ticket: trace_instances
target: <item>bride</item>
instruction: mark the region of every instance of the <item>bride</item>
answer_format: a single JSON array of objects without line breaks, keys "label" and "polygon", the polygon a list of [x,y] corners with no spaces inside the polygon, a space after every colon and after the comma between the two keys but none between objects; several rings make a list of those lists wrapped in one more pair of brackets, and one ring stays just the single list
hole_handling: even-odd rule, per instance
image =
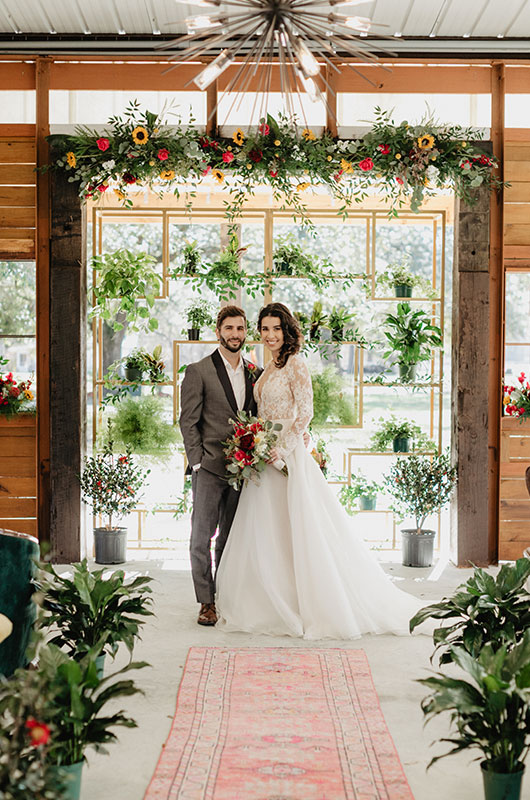
[{"label": "bride", "polygon": [[218,626],[224,630],[303,637],[307,639],[352,638],[368,633],[408,634],[408,621],[422,605],[420,601],[395,587],[372,554],[335,496],[303,442],[303,434],[313,417],[313,399],[311,378],[305,362],[299,353],[301,338],[299,324],[285,305],[272,302],[261,310],[257,324],[261,339],[273,356],[254,387],[259,417],[283,424],[277,445],[271,454],[271,461],[283,460],[288,468],[288,477],[270,465],[261,473],[259,485],[249,481],[244,487],[216,577],[217,591]]}]

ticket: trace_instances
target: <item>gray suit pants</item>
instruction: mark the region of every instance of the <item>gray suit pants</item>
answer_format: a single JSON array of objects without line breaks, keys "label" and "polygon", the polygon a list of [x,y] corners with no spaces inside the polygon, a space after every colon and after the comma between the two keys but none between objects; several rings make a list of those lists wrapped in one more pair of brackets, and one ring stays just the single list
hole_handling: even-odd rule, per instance
[{"label": "gray suit pants", "polygon": [[211,553],[211,541],[218,527],[218,533],[215,543],[215,567],[218,568],[239,500],[240,493],[228,485],[227,480],[201,468],[192,474],[193,509],[191,520],[192,525],[190,547],[192,575],[197,601],[201,603],[213,603],[215,598],[215,584]]}]

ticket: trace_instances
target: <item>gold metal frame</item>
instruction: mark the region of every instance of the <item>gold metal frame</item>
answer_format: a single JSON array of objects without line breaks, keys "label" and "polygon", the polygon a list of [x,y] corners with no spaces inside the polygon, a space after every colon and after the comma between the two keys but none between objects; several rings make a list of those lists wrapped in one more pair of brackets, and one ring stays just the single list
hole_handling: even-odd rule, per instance
[{"label": "gold metal frame", "polygon": [[[171,221],[227,223],[223,207],[217,206],[194,206],[192,213],[187,209],[170,206],[126,209],[110,206],[92,208],[92,248],[94,256],[102,253],[103,224],[123,221],[152,223],[158,220],[162,227],[162,266],[163,292],[159,299],[168,298],[170,256],[169,235]],[[445,314],[444,290],[445,286],[447,208],[423,210],[415,214],[409,211],[399,212],[396,222],[431,223],[433,229],[432,284],[439,296],[435,298],[406,298],[406,302],[431,304],[431,320],[438,323],[443,330]],[[378,221],[392,222],[384,208],[364,208],[360,206],[348,212],[348,220],[344,223],[333,208],[309,208],[309,215],[314,222],[348,224],[349,220],[364,220],[366,233],[366,252],[365,271],[358,278],[371,280],[371,294],[369,299],[373,302],[399,302],[401,298],[377,296],[376,291],[376,234]],[[441,450],[443,419],[443,352],[432,355],[430,369],[431,381],[423,386],[430,389],[430,414],[429,435],[434,440],[437,427],[438,450]],[[264,228],[264,271],[272,273],[274,234],[274,221],[292,220],[292,212],[268,207],[253,207],[243,212],[242,221],[262,221]],[[92,322],[93,340],[93,409],[92,432],[95,444],[103,392],[103,356],[101,319]],[[357,425],[349,426],[333,426],[339,428],[363,428],[364,387],[385,386],[364,380],[364,351],[353,343],[344,342],[355,348],[353,384],[354,388],[354,401],[358,409]],[[179,382],[180,348],[193,342],[178,339],[173,341],[173,372],[171,382],[163,384],[173,388],[173,423],[177,422],[179,407]],[[351,484],[351,461],[353,456],[387,455],[357,448],[347,448],[343,455],[343,465],[346,472],[347,484]],[[264,293],[264,303],[270,302],[274,295],[268,287]],[[393,518],[392,550],[396,543],[396,524]],[[437,249],[437,230],[441,231],[440,254]],[[200,344],[216,344],[215,340],[201,340]],[[137,542],[141,549],[142,536],[140,527]],[[371,513],[390,513],[388,509],[377,510]],[[411,385],[392,382],[392,387]],[[140,522],[144,510],[138,509]],[[438,532],[440,529],[440,515],[438,515]],[[438,273],[438,254],[441,268]],[[163,508],[166,514],[171,508]]]}]

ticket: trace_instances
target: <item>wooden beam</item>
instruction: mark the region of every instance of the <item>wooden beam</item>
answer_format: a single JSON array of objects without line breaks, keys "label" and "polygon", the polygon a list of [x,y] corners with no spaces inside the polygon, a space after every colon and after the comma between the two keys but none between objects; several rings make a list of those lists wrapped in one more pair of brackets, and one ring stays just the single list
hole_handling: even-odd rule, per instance
[{"label": "wooden beam", "polygon": [[326,69],[326,80],[327,86],[325,91],[326,95],[326,127],[330,134],[335,137],[338,135],[337,106],[336,72],[329,65]]},{"label": "wooden beam", "polygon": [[50,394],[51,406],[50,413],[51,425],[50,474],[51,502],[50,509],[52,553],[53,559],[61,564],[80,560],[85,555],[81,529],[81,499],[79,479],[85,445],[86,409],[85,377],[86,371],[86,313],[87,301],[86,278],[86,230],[85,207],[81,206],[76,185],[68,182],[67,174],[61,171],[53,171],[51,179],[51,198],[50,281],[51,292],[50,313],[50,366],[53,377]]},{"label": "wooden beam", "polygon": [[[50,334],[50,264],[49,260],[50,184],[49,173],[37,172],[36,264],[36,308],[37,318],[36,333],[37,355],[37,490],[38,526],[40,541],[50,542],[50,367],[49,362]],[[47,58],[38,58],[36,64],[36,129],[37,169],[49,163],[49,148],[45,137],[49,135],[49,97],[51,61]]]},{"label": "wooden beam", "polygon": [[[492,192],[490,198],[490,248],[489,271],[489,329],[490,335],[489,354],[488,407],[488,448],[489,452],[488,467],[489,486],[488,499],[488,538],[490,558],[495,562],[498,557],[500,480],[500,448],[502,405],[502,394],[501,390],[504,362],[503,344],[504,340],[504,197],[502,189],[499,193]],[[504,149],[505,75],[505,66],[501,63],[493,65],[491,90],[492,96],[492,116],[491,135],[494,155],[499,159],[499,179],[503,181]]]}]

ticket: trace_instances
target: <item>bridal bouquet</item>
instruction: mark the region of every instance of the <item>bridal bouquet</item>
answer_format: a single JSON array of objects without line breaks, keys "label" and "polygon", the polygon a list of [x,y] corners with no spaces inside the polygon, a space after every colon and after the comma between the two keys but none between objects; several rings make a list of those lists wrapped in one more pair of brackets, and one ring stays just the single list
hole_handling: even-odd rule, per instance
[{"label": "bridal bouquet", "polygon": [[[259,482],[259,475],[266,467],[271,451],[278,439],[278,433],[282,428],[282,424],[273,422],[249,415],[239,410],[236,420],[230,419],[230,423],[234,426],[234,434],[223,443],[227,462],[227,470],[229,474],[228,483],[237,490],[249,479]],[[274,466],[284,474],[288,474],[286,465],[282,460],[274,461]]]}]

